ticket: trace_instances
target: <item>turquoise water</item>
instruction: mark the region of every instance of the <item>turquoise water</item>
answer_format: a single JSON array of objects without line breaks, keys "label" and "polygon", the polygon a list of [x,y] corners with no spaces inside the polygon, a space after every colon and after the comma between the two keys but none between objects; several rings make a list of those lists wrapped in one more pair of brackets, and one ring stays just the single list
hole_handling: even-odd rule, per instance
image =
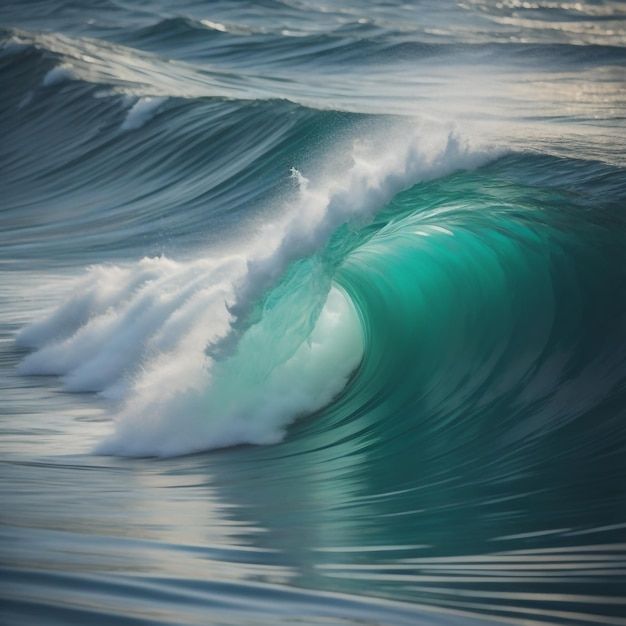
[{"label": "turquoise water", "polygon": [[626,413],[626,47],[626,8],[619,2],[324,3],[320,0],[198,3],[40,1],[0,5],[0,306],[0,624],[626,624]]}]

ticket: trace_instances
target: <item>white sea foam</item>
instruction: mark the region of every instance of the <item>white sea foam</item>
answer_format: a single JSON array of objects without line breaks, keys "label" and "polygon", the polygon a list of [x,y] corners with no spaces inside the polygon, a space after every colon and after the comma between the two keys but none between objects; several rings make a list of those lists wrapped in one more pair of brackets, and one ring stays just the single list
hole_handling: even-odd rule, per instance
[{"label": "white sea foam", "polygon": [[0,44],[0,56],[10,55],[17,54],[21,52],[28,47],[28,42],[23,39],[17,35],[13,35]]},{"label": "white sea foam", "polygon": [[19,372],[30,375],[61,375],[67,389],[75,391],[99,391],[109,395],[136,375],[146,358],[168,352],[183,344],[190,333],[203,345],[228,331],[230,318],[225,303],[231,294],[233,277],[243,269],[243,261],[237,257],[217,261],[201,260],[191,263],[180,263],[164,258],[144,259],[132,267],[100,266],[91,268],[78,283],[72,297],[48,317],[31,325],[17,335],[19,345],[39,348],[22,361]]},{"label": "white sea foam", "polygon": [[[68,391],[95,391],[123,400],[112,436],[101,445],[100,452],[136,455],[169,455],[240,443],[266,443],[278,441],[293,418],[324,406],[338,393],[361,358],[363,347],[358,317],[352,305],[342,293],[324,281],[284,298],[251,327],[249,315],[255,302],[274,285],[292,263],[321,249],[335,230],[345,222],[363,223],[400,191],[420,181],[484,162],[488,156],[484,151],[473,149],[446,125],[423,125],[354,143],[327,175],[311,180],[293,170],[300,189],[279,220],[267,225],[256,242],[242,245],[238,253],[223,258],[178,262],[163,258],[145,259],[130,267],[94,266],[76,285],[75,295],[44,319],[21,331],[17,342],[37,349],[21,363],[22,374],[60,374]],[[294,320],[297,306],[301,319],[322,311],[309,325]],[[226,345],[231,349],[218,351],[214,347]]]},{"label": "white sea foam", "polygon": [[166,98],[162,97],[149,97],[148,96],[137,99],[128,112],[126,117],[121,126],[121,130],[134,130],[140,128],[153,118],[159,108]]},{"label": "white sea foam", "polygon": [[47,87],[56,85],[75,79],[75,76],[70,65],[64,64],[55,67],[48,71],[43,80],[43,86]]},{"label": "white sea foam", "polygon": [[204,19],[199,22],[208,29],[217,31],[222,32],[228,32],[227,28],[224,24],[217,22],[211,21],[207,19]]},{"label": "white sea foam", "polygon": [[408,129],[402,124],[400,128],[388,129],[367,141],[358,141],[353,144],[350,164],[345,170],[337,171],[315,186],[296,169],[292,169],[292,176],[297,180],[300,190],[300,197],[281,225],[271,224],[266,227],[262,238],[273,243],[264,253],[250,257],[247,262],[247,271],[243,280],[237,286],[236,305],[233,310],[239,314],[275,281],[288,265],[298,258],[308,256],[323,246],[334,231],[342,224],[356,220],[362,222],[368,220],[398,193],[419,181],[440,177],[459,169],[476,167],[490,157],[490,153],[462,138],[453,127],[436,122],[422,122]]}]

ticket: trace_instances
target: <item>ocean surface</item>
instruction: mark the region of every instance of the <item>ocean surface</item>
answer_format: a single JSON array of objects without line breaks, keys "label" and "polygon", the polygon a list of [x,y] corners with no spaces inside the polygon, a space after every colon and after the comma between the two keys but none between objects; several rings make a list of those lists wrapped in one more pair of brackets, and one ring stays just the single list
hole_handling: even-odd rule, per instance
[{"label": "ocean surface", "polygon": [[0,625],[403,625],[452,626],[626,625],[626,3],[614,1],[248,0],[3,0],[0,4]]}]

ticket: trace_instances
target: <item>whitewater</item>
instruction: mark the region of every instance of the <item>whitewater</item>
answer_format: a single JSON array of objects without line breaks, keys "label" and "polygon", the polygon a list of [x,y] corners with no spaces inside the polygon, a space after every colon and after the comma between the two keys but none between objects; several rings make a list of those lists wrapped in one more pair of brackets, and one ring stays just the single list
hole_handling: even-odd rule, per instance
[{"label": "whitewater", "polygon": [[626,468],[626,11],[620,2],[376,3],[271,0],[170,6],[155,0],[134,4],[113,0],[98,5],[43,0],[36,7],[12,1],[0,6],[0,399],[0,623],[13,624],[588,624],[626,624],[625,476]]}]

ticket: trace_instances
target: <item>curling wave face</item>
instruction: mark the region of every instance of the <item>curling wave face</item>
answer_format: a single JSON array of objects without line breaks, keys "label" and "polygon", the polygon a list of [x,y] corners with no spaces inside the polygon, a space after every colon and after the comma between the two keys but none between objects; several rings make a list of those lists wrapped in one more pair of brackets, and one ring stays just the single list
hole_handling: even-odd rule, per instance
[{"label": "curling wave face", "polygon": [[[268,443],[282,439],[285,426],[298,416],[326,406],[342,388],[362,357],[361,333],[353,306],[333,285],[338,267],[358,242],[362,225],[370,222],[374,213],[415,182],[487,160],[489,151],[470,148],[449,128],[431,125],[385,133],[385,148],[381,150],[382,139],[353,145],[346,170],[314,186],[294,169],[299,190],[279,221],[263,228],[260,238],[239,255],[217,261],[203,260],[178,263],[164,259],[147,259],[132,267],[97,267],[78,283],[73,297],[48,317],[19,332],[18,344],[38,349],[21,363],[21,374],[63,375],[65,388],[71,391],[99,391],[110,397],[129,397],[117,423],[117,434],[99,450],[136,454],[175,454],[240,443]],[[343,235],[346,226],[353,234]]]},{"label": "curling wave face", "polygon": [[[529,436],[532,426],[517,422],[516,415],[530,413],[543,434],[605,402],[623,384],[624,354],[621,345],[624,297],[622,225],[597,205],[591,221],[584,203],[578,207],[557,191],[540,191],[527,183],[535,176],[549,186],[539,158],[508,156],[473,173],[454,174],[434,183],[416,182],[495,158],[491,151],[470,148],[446,128],[422,129],[387,141],[387,151],[362,142],[352,149],[348,169],[316,186],[295,171],[299,189],[279,221],[263,229],[260,239],[233,257],[180,263],[164,259],[146,259],[134,267],[96,267],[76,286],[75,295],[49,317],[21,331],[18,342],[38,349],[21,363],[22,374],[62,374],[67,390],[96,391],[127,400],[118,419],[116,435],[101,447],[101,451],[148,455],[175,454],[239,443],[263,443],[281,440],[285,427],[297,417],[328,405],[359,366],[341,401],[340,421],[364,409],[385,427],[390,422],[477,423],[483,427],[507,414],[509,446]],[[621,188],[621,173],[590,164],[586,188],[597,185],[612,208],[611,190]],[[603,328],[594,329],[593,321],[599,314],[606,316]],[[498,188],[507,177],[515,177],[505,189]],[[526,189],[514,180],[526,178]]]}]

